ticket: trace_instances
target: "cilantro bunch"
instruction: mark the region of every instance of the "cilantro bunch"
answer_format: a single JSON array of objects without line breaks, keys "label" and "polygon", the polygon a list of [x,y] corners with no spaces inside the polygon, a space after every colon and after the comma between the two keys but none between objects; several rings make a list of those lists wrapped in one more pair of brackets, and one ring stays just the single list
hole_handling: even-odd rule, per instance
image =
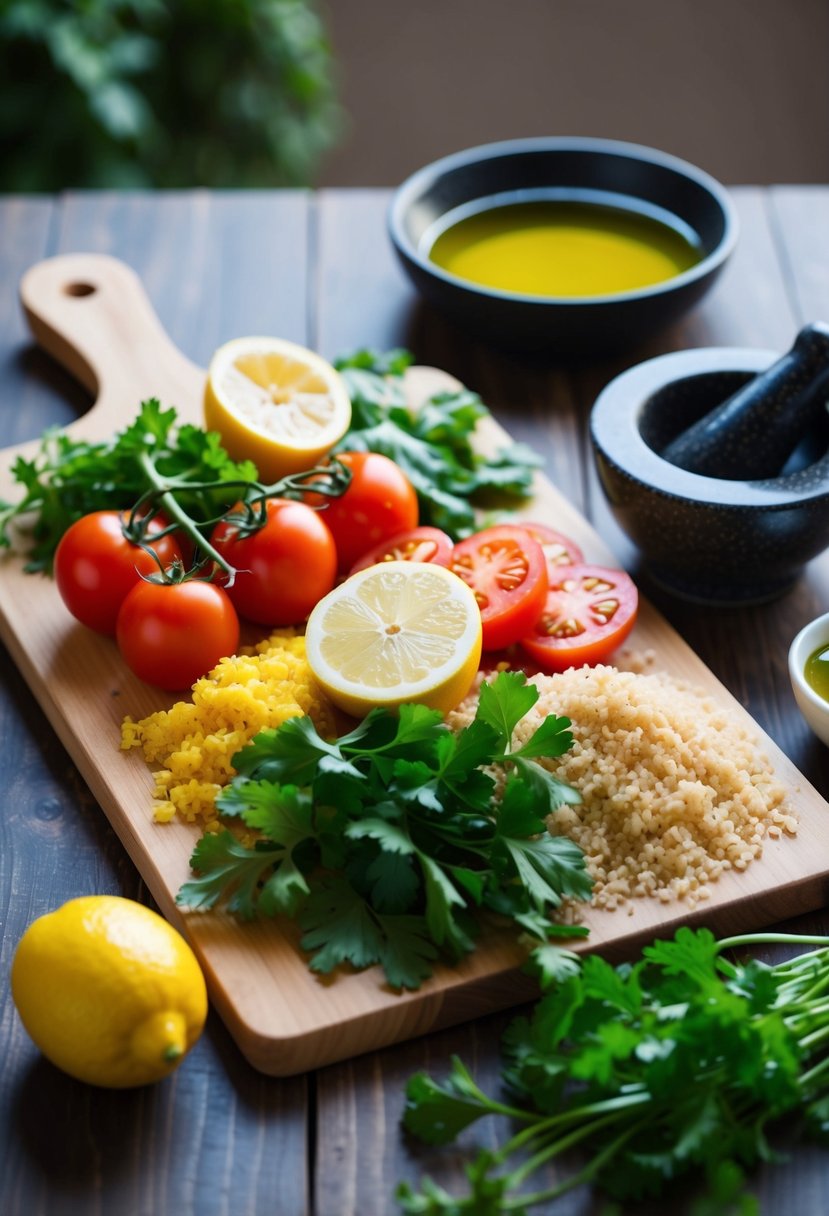
[{"label": "cilantro bunch", "polygon": [[[655,941],[636,964],[614,968],[596,955],[580,960],[564,951],[545,978],[556,985],[538,1002],[531,1017],[516,1019],[506,1034],[504,1077],[510,1096],[506,1104],[486,1096],[457,1057],[443,1082],[418,1073],[408,1085],[404,1125],[415,1135],[432,1144],[445,1143],[485,1114],[506,1115],[519,1126],[515,1135],[497,1151],[482,1151],[468,1167],[469,1194],[455,1199],[427,1178],[416,1193],[405,1183],[397,1189],[403,1212],[438,1216],[522,1214],[584,1183],[595,1183],[615,1199],[630,1200],[660,1193],[669,1180],[687,1176],[705,1181],[718,1211],[755,1212],[754,1200],[743,1192],[744,1168],[773,1159],[772,1136],[784,1121],[788,1130],[826,1142],[829,1133],[829,939],[769,934],[716,940],[710,932],[683,927],[672,941]],[[773,967],[756,960],[738,964],[723,957],[723,951],[772,940],[820,948]],[[531,1186],[551,1163],[557,1166],[552,1185]],[[558,1158],[578,1147],[581,1164],[561,1176],[573,1157]]]},{"label": "cilantro bunch", "polygon": [[[201,838],[190,862],[197,876],[180,889],[178,904],[191,909],[209,909],[223,900],[241,917],[282,914],[299,919],[313,970],[327,974],[343,962],[361,968],[380,963],[392,987],[415,989],[431,974],[438,956],[454,962],[474,948],[478,908],[510,918],[538,944],[539,962],[555,951],[548,938],[585,935],[585,929],[557,924],[550,916],[564,898],[586,899],[592,890],[583,854],[571,840],[549,834],[543,818],[561,804],[580,802],[580,795],[535,760],[563,754],[572,743],[568,719],[548,716],[521,749],[509,750],[514,728],[537,700],[538,691],[517,671],[482,686],[477,717],[461,732],[450,731],[436,710],[405,704],[397,715],[376,708],[350,733],[332,742],[320,737],[309,717],[294,717],[275,730],[264,730],[232,759],[239,774],[216,802],[223,815],[262,835],[254,847],[246,847],[231,830]],[[502,793],[496,797],[496,780],[481,767],[499,765],[508,771]]]},{"label": "cilantro bunch", "polygon": [[383,355],[364,350],[335,362],[345,381],[352,403],[352,424],[337,449],[379,452],[392,459],[406,474],[419,495],[420,523],[438,527],[457,539],[476,530],[475,507],[502,505],[512,507],[530,497],[534,470],[543,462],[528,445],[512,444],[488,458],[473,449],[471,438],[478,421],[490,413],[478,395],[466,389],[434,395],[413,414],[407,406],[402,378],[413,357],[400,349]]}]

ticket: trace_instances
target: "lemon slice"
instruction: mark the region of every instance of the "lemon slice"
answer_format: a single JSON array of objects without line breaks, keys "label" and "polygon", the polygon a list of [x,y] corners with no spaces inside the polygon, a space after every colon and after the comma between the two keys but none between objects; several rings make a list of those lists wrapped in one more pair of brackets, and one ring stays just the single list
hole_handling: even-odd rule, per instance
[{"label": "lemon slice", "polygon": [[331,364],[311,350],[282,339],[267,337],[249,337],[232,340],[217,349],[209,364],[204,406],[206,428],[218,431],[226,449],[234,460],[252,459],[257,466],[261,480],[271,482],[312,467],[345,435],[351,420],[351,403],[343,381]]},{"label": "lemon slice", "polygon": [[375,706],[395,708],[406,702],[418,702],[447,713],[467,694],[477,670],[481,653],[481,614],[471,589],[449,570],[431,564],[394,561],[367,568],[349,577],[318,603],[309,617],[306,630],[306,656],[314,676],[333,703],[350,715],[361,718]]}]

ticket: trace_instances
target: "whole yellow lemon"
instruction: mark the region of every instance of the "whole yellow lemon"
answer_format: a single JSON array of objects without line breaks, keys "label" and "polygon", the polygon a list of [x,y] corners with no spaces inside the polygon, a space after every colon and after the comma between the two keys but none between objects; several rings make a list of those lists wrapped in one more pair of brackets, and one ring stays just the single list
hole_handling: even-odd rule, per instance
[{"label": "whole yellow lemon", "polygon": [[19,941],[12,964],[11,981],[13,999],[26,1030],[44,1055],[56,1066],[81,1081],[112,1089],[151,1084],[173,1071],[200,1036],[208,1012],[205,980],[195,956],[181,935],[159,915],[133,900],[101,895],[76,898],[33,922]]}]

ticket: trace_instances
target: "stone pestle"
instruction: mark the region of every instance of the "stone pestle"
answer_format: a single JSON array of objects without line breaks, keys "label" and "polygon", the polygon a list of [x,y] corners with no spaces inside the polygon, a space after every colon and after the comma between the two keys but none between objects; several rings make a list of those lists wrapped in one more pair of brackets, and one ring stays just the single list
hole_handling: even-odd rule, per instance
[{"label": "stone pestle", "polygon": [[736,480],[759,480],[778,476],[792,452],[809,428],[826,409],[829,392],[829,326],[816,321],[799,331],[791,350],[670,442],[660,453],[663,459],[691,472],[705,476]]}]

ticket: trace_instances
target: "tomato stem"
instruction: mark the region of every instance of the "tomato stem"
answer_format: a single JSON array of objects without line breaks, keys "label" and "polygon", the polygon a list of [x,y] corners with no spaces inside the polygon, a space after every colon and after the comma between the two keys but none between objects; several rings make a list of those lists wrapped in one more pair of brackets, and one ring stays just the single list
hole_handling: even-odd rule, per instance
[{"label": "tomato stem", "polygon": [[[334,456],[329,464],[290,475],[270,485],[244,480],[192,482],[185,477],[166,479],[160,474],[150,452],[143,452],[137,458],[150,486],[134,505],[124,526],[124,533],[132,542],[146,547],[144,541],[149,520],[161,510],[171,522],[163,531],[154,535],[154,539],[169,532],[182,532],[193,542],[200,557],[190,574],[198,573],[211,563],[224,572],[224,587],[233,587],[237,571],[216,549],[203,533],[223,520],[234,523],[242,533],[249,534],[259,530],[267,520],[266,504],[269,499],[280,497],[301,498],[310,489],[326,498],[338,497],[344,493],[351,481],[351,470]],[[175,496],[178,489],[193,493],[238,490],[242,499],[243,514],[227,511],[211,519],[195,522]],[[181,570],[171,576],[163,569],[160,574],[164,581],[182,581]],[[315,509],[324,509],[326,502]]]},{"label": "tomato stem", "polygon": [[130,524],[134,523],[136,515],[147,502],[152,501],[154,508],[162,510],[176,524],[177,528],[190,538],[206,558],[214,562],[226,574],[225,587],[233,586],[237,572],[207,540],[193,519],[180,505],[173,492],[173,487],[160,476],[149,453],[141,453],[139,460],[142,468],[153,488],[140,498],[134,506],[130,516]]}]

